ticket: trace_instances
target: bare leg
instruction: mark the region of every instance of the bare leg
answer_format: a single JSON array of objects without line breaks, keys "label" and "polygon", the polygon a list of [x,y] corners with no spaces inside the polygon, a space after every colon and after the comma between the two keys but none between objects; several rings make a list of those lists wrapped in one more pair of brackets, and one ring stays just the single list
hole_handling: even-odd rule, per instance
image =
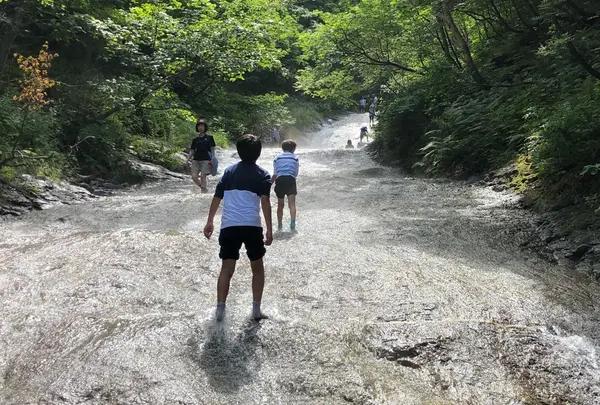
[{"label": "bare leg", "polygon": [[201,175],[201,182],[200,187],[204,189],[207,188],[207,174],[203,173]]},{"label": "bare leg", "polygon": [[192,179],[197,186],[202,187],[200,179],[198,174],[194,173],[192,175]]},{"label": "bare leg", "polygon": [[252,308],[252,317],[257,321],[264,319],[268,319],[268,317],[263,314],[261,310],[261,304],[264,287],[265,276],[264,273],[264,266],[263,259],[259,259],[251,262],[251,267],[253,275],[252,280],[253,299]]},{"label": "bare leg", "polygon": [[283,221],[283,217],[285,205],[285,199],[278,199],[277,214],[278,225],[278,229],[281,229],[282,227]]},{"label": "bare leg", "polygon": [[217,299],[218,303],[225,303],[228,295],[230,284],[231,279],[234,273],[236,265],[236,260],[227,259],[229,260],[223,260],[222,265],[221,271],[219,276],[217,288]]},{"label": "bare leg", "polygon": [[291,220],[294,221],[296,220],[296,195],[289,195],[288,198],[288,200],[290,211]]},{"label": "bare leg", "polygon": [[253,276],[252,278],[252,282],[253,300],[258,303],[260,303],[262,299],[265,278],[264,271],[264,266],[263,259],[259,259],[251,262],[251,267]]}]

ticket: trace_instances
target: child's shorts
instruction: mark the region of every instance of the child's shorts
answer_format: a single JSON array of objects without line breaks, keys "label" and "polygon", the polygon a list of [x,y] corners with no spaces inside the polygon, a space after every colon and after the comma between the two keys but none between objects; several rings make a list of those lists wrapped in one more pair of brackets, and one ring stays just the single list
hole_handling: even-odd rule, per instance
[{"label": "child's shorts", "polygon": [[266,252],[264,244],[262,227],[242,226],[234,226],[226,228],[220,230],[219,240],[220,248],[220,258],[223,260],[239,260],[239,251],[244,243],[249,261],[254,261],[262,259]]},{"label": "child's shorts", "polygon": [[293,195],[297,195],[296,179],[291,176],[280,176],[282,177],[277,177],[276,182],[275,189],[275,193],[278,199],[282,199],[286,196]]}]

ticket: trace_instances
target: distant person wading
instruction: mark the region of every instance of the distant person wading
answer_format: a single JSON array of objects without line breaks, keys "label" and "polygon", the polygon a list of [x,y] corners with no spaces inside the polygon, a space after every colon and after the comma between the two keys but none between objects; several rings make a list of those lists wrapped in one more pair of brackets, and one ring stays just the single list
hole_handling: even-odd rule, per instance
[{"label": "distant person wading", "polygon": [[366,98],[363,96],[362,96],[359,103],[360,109],[360,113],[364,113],[367,102]]},{"label": "distant person wading", "polygon": [[368,128],[367,124],[363,124],[361,127],[360,132],[360,143],[362,143],[364,138],[366,137],[367,143],[369,140],[369,135]]},{"label": "distant person wading", "polygon": [[191,171],[192,179],[201,189],[203,193],[208,192],[207,183],[207,176],[211,174],[213,163],[213,158],[215,155],[215,149],[216,145],[213,137],[206,134],[208,130],[208,126],[204,120],[198,120],[196,124],[196,131],[200,135],[192,140],[189,154],[186,162],[191,162]]},{"label": "distant person wading", "polygon": [[279,126],[275,126],[272,136],[272,143],[277,144],[279,144],[281,139],[280,135]]}]

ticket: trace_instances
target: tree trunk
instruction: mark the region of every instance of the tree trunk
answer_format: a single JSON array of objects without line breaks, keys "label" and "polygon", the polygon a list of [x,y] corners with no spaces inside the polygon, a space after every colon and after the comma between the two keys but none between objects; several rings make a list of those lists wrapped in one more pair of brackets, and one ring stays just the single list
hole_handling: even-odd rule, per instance
[{"label": "tree trunk", "polygon": [[463,57],[471,75],[476,83],[483,88],[489,89],[490,85],[486,79],[480,73],[473,59],[468,43],[461,33],[452,16],[451,12],[448,7],[445,7],[443,11],[439,15],[440,17],[446,24],[455,41],[460,45],[462,51]]},{"label": "tree trunk", "polygon": [[[575,46],[572,41],[567,41],[566,45],[568,50],[575,62],[579,63],[583,68],[586,72],[596,79],[600,81],[600,71],[593,67],[578,50]],[[554,24],[559,34],[565,34],[565,31],[559,22],[558,18],[554,17]]]},{"label": "tree trunk", "polygon": [[443,25],[440,21],[438,24],[438,31],[436,36],[445,55],[449,62],[459,68],[462,68],[460,62],[452,55],[450,45],[448,41],[447,34]]},{"label": "tree trunk", "polygon": [[523,12],[520,7],[520,0],[512,0],[513,9],[514,8],[518,18],[525,27],[531,31],[535,31],[535,28],[532,22]]}]

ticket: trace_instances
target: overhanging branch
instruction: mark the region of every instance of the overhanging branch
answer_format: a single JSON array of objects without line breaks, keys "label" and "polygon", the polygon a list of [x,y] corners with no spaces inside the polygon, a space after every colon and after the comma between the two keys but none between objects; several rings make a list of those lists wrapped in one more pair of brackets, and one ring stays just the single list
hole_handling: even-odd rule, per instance
[{"label": "overhanging branch", "polygon": [[373,66],[385,66],[414,74],[423,75],[423,73],[407,66],[402,65],[389,59],[389,57],[378,57],[377,55],[373,55],[363,46],[358,43],[351,38],[346,31],[343,34],[343,40],[345,44],[336,42],[336,46],[339,51],[347,56],[356,58],[358,63]]}]

